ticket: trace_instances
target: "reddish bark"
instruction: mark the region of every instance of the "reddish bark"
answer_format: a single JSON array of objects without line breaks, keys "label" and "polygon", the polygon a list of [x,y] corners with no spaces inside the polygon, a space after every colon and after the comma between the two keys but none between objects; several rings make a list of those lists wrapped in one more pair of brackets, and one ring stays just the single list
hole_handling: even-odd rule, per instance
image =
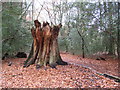
[{"label": "reddish bark", "polygon": [[28,67],[30,65],[35,63],[36,64],[36,68],[40,68],[41,66],[45,66],[45,68],[47,64],[53,68],[55,68],[57,64],[63,65],[67,65],[67,62],[64,62],[61,58],[59,51],[58,44],[58,39],[57,41],[58,37],[59,31],[62,26],[61,24],[60,24],[56,26],[51,27],[48,22],[43,22],[43,26],[41,28],[41,23],[37,20],[34,21],[36,29],[32,28],[31,31],[33,38],[33,43],[32,48],[30,54],[30,56],[32,51],[33,53],[31,57],[31,59],[29,55],[29,59],[26,60],[24,64],[24,67]]}]

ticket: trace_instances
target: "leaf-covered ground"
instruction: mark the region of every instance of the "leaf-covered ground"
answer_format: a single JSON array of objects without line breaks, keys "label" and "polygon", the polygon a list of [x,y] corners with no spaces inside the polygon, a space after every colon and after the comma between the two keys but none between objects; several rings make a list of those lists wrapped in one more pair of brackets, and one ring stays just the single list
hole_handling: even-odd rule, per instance
[{"label": "leaf-covered ground", "polygon": [[106,73],[111,75],[120,76],[120,72],[118,72],[119,65],[120,63],[118,59],[113,59],[113,56],[109,55],[102,55],[100,56],[106,59],[104,60],[97,60],[95,59],[99,56],[92,56],[93,59],[85,58],[84,59],[79,56],[76,55],[66,54],[67,53],[63,54],[65,53],[61,54],[64,61],[66,61],[74,64],[78,64],[84,66],[89,67],[94,70],[95,70],[101,73]]},{"label": "leaf-covered ground", "polygon": [[[115,81],[108,78],[106,78],[97,74],[92,70],[78,65],[80,64],[86,66],[103,73],[109,73],[113,75],[118,75],[117,69],[118,70],[117,64],[117,60],[113,60],[99,61],[92,59],[88,59],[86,58],[84,59],[78,56],[67,54],[61,54],[62,58],[66,61],[73,64],[68,65],[64,66],[59,65],[58,64],[57,69],[52,69],[48,66],[46,71],[43,66],[41,69],[37,70],[36,71],[35,65],[32,65],[27,68],[23,68],[23,62],[26,60],[20,58],[4,60],[2,64],[2,82],[1,87],[6,88],[80,88],[117,88],[119,84],[120,83],[115,82]],[[8,66],[8,61],[12,62],[12,66]],[[79,64],[77,65],[72,65],[74,64]]]}]

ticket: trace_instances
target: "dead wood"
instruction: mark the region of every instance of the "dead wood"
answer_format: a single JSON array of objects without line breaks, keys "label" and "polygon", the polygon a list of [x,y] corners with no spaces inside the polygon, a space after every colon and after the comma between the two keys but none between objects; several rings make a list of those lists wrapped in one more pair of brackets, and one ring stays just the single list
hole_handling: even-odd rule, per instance
[{"label": "dead wood", "polygon": [[41,66],[45,66],[46,67],[48,63],[50,67],[55,68],[56,68],[56,66],[57,64],[62,65],[67,65],[67,62],[64,62],[61,57],[60,54],[58,44],[58,39],[59,31],[62,26],[61,24],[60,24],[56,26],[51,27],[48,22],[43,22],[43,25],[41,25],[41,23],[37,20],[34,21],[35,29],[34,26],[31,30],[32,35],[33,39],[33,42],[31,50],[29,55],[27,59],[24,64],[24,67],[27,67],[32,64],[36,64],[36,67],[37,69],[41,67]]}]

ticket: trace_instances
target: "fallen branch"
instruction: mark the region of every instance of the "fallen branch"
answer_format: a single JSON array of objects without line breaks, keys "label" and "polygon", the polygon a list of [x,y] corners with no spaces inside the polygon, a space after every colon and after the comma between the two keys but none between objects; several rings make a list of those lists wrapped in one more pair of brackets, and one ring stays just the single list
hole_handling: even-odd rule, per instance
[{"label": "fallen branch", "polygon": [[114,79],[115,81],[120,83],[120,77],[115,76],[107,74],[97,73],[98,74],[106,77],[110,79]]},{"label": "fallen branch", "polygon": [[109,74],[101,73],[95,70],[90,67],[82,65],[83,64],[70,63],[69,64],[77,65],[75,66],[81,66],[85,68],[89,69],[99,75],[106,77],[110,79],[112,79],[116,82],[119,82],[120,84],[120,77],[114,76]]}]

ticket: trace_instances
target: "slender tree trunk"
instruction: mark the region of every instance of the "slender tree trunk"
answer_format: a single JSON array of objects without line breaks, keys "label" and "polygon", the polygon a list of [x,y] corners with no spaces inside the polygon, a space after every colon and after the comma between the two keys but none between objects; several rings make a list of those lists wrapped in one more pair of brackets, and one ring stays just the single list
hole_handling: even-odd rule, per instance
[{"label": "slender tree trunk", "polygon": [[79,26],[80,14],[80,10],[81,9],[77,8],[78,14],[78,25],[75,27],[77,27],[77,31],[82,40],[82,57],[85,58],[84,47],[84,39],[80,32],[78,30]]},{"label": "slender tree trunk", "polygon": [[108,50],[109,53],[107,54],[113,55],[114,53],[114,42],[112,37],[110,33],[109,38],[109,52]]},{"label": "slender tree trunk", "polygon": [[113,50],[114,52],[114,41],[112,36],[112,32],[111,34],[112,30],[113,21],[112,18],[113,16],[109,13],[111,13],[112,2],[109,2],[108,5],[109,18],[109,27],[108,32],[110,32],[109,37],[109,45],[108,43],[109,47],[109,51],[108,51],[110,55],[113,55],[114,54]]},{"label": "slender tree trunk", "polygon": [[120,3],[118,1],[118,33],[117,37],[118,41],[117,39],[118,43],[117,41],[117,47],[118,59],[120,59],[120,23],[119,25],[120,19],[120,13],[119,15],[120,10],[119,12],[120,7]]},{"label": "slender tree trunk", "polygon": [[82,40],[82,57],[85,58],[84,46],[84,40]]}]

